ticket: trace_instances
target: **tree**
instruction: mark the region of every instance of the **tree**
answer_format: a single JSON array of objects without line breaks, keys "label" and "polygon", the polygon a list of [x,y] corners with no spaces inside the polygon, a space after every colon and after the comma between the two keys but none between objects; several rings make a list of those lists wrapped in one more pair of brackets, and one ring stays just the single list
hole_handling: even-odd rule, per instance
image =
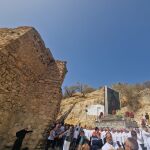
[{"label": "tree", "polygon": [[135,111],[137,111],[141,106],[140,101],[139,103],[140,97],[140,96],[139,92],[144,89],[142,88],[144,87],[140,84],[130,85],[131,84],[121,83],[117,83],[119,84],[115,84],[111,87],[119,92],[120,92],[121,98],[121,100],[124,96],[127,100],[127,102],[123,104],[123,106],[127,106],[127,105]]},{"label": "tree", "polygon": [[67,98],[68,97],[72,97],[75,92],[76,94],[77,88],[78,90],[77,86],[69,86],[71,87],[65,86],[64,89],[64,96],[62,97]]},{"label": "tree", "polygon": [[147,81],[143,83],[144,87],[146,88],[150,88],[150,81]]},{"label": "tree", "polygon": [[129,90],[127,91],[126,92],[126,96],[128,100],[128,104],[130,108],[131,107],[133,111],[137,111],[141,106],[140,101],[139,103],[140,97],[140,95],[139,94],[132,91],[133,90]]},{"label": "tree", "polygon": [[83,84],[78,82],[77,84],[78,92],[80,92],[84,98],[86,94],[89,93],[90,93],[96,90],[97,89],[95,89],[90,86],[86,84]]},{"label": "tree", "polygon": [[84,98],[86,94],[92,92],[96,90],[97,89],[95,89],[90,86],[86,84],[84,84],[77,82],[79,83],[74,84],[76,85],[70,86],[65,86],[64,88],[64,92],[63,97],[65,98],[74,96],[73,95],[73,94],[78,92],[82,94],[82,95]]}]

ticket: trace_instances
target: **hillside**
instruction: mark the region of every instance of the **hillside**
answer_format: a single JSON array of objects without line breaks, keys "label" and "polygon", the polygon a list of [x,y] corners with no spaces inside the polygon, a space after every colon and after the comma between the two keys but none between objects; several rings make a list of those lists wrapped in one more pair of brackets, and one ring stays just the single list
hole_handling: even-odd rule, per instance
[{"label": "hillside", "polygon": [[[93,126],[96,118],[96,116],[87,115],[86,111],[85,111],[87,107],[91,106],[89,105],[103,104],[104,96],[104,88],[102,88],[100,89],[90,93],[86,94],[86,96],[84,97],[79,93],[74,94],[74,96],[69,98],[63,99],[61,103],[60,111],[58,117],[59,118],[65,114],[66,114],[65,118],[66,116],[65,122],[71,124],[77,124],[80,122],[84,127],[84,125]],[[135,110],[132,107],[132,105],[134,105],[133,107],[137,108],[139,108],[134,111],[135,113],[135,120],[139,123],[140,123],[140,119],[142,114],[146,114],[144,113],[146,112],[150,113],[150,89],[148,88],[144,88],[144,89],[136,91],[137,90],[133,90],[135,95],[137,95],[136,98],[137,99],[133,99],[134,103],[133,104],[131,103],[132,99],[127,99],[130,97],[127,94],[126,90],[118,90],[120,93],[120,98],[122,106],[121,110],[117,113],[121,113],[122,114],[126,111],[131,111]],[[114,86],[115,88],[113,89],[116,89],[116,87]]]}]

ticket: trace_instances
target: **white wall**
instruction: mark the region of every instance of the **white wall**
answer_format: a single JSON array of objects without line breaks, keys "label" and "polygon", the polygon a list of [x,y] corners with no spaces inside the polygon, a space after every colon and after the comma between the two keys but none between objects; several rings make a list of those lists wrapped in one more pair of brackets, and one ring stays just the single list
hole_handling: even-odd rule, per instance
[{"label": "white wall", "polygon": [[87,111],[88,109],[87,115],[92,115],[96,116],[100,114],[100,112],[103,112],[104,114],[104,106],[99,104],[95,105],[92,105],[88,106]]}]

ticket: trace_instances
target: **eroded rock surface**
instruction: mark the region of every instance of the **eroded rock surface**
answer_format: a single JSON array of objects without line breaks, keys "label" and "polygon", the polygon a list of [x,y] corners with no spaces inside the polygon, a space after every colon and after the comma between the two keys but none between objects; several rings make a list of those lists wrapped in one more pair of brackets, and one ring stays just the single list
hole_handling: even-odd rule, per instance
[{"label": "eroded rock surface", "polygon": [[44,43],[37,31],[31,27],[18,27],[20,28],[10,29],[4,28],[0,30],[0,149],[4,150],[7,145],[15,140],[15,132],[23,128],[30,126],[34,132],[29,136],[26,144],[30,149],[34,149],[37,145],[40,139],[42,139],[42,134],[47,126],[54,120],[59,110],[60,103],[62,96],[61,86],[66,72],[66,63],[64,62],[54,60],[54,59],[49,49],[46,48]]}]

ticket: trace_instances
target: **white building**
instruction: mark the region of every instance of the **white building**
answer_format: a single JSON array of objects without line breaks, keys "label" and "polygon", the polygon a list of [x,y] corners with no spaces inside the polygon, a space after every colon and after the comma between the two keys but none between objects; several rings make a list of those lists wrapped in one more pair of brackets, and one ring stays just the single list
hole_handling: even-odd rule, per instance
[{"label": "white building", "polygon": [[87,115],[89,115],[98,116],[100,113],[101,112],[105,113],[104,112],[104,105],[98,104],[94,105],[91,105],[87,107]]}]

